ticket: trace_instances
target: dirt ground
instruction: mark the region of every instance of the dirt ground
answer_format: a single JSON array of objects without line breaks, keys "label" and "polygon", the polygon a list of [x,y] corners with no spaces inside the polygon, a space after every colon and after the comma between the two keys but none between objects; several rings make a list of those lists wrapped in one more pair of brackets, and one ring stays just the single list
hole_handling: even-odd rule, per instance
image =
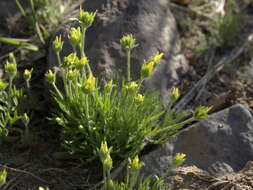
[{"label": "dirt ground", "polygon": [[[47,61],[45,56],[41,55],[36,60],[31,62],[26,56],[35,57],[24,52],[9,45],[0,45],[0,63],[6,58],[7,52],[14,51],[21,58],[20,65],[20,69],[29,68],[35,66],[34,71],[35,75],[32,79],[32,90],[36,95],[37,99],[34,108],[34,119],[31,129],[36,138],[34,145],[30,146],[25,146],[20,143],[19,139],[11,140],[0,145],[0,164],[7,166],[8,175],[7,184],[2,187],[2,190],[35,190],[40,186],[47,187],[53,190],[75,190],[92,189],[97,182],[101,179],[101,170],[97,164],[80,167],[73,167],[70,160],[65,160],[65,155],[55,153],[63,151],[60,145],[60,129],[53,124],[47,119],[41,120],[41,118],[48,118],[48,96],[43,92],[44,86],[43,77],[47,67]],[[253,114],[253,79],[248,76],[245,71],[248,70],[249,64],[253,59],[252,55],[253,45],[243,52],[244,53],[233,62],[229,64],[210,81],[206,86],[204,95],[194,102],[194,105],[215,105],[213,112],[221,110],[237,103],[243,103]],[[207,48],[202,51],[196,53],[195,47],[200,44],[196,29],[204,33],[206,19],[200,20],[192,18],[189,12],[185,11],[185,4],[181,12],[175,9],[174,13],[179,25],[179,29],[182,42],[182,49],[195,73],[188,74],[181,79],[179,86],[182,92],[185,93],[207,72],[207,60],[214,51],[214,58],[212,64],[215,64],[225,53],[231,51],[218,48]],[[252,161],[248,163],[247,169],[238,174],[224,176],[221,178],[209,175],[193,166],[186,168],[180,168],[174,174],[165,179],[169,186],[175,185],[174,189],[197,190],[201,189],[218,190],[234,189],[241,190],[253,189],[252,177],[253,173]],[[248,8],[245,14],[245,24],[242,30],[243,35],[240,35],[238,43],[243,40],[243,36],[249,33],[253,26],[253,6]],[[1,24],[0,34],[24,37],[26,33],[22,31],[18,34],[14,32],[16,28],[7,27],[4,31],[5,24]],[[180,26],[180,20],[185,17],[189,17],[196,28],[193,30],[188,30]],[[185,187],[181,185],[186,183],[184,176],[188,176],[194,183]]]}]

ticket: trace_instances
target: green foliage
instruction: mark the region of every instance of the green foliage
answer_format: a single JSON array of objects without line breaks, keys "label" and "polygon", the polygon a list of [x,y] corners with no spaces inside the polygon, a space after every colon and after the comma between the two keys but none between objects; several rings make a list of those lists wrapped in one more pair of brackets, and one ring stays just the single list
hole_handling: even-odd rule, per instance
[{"label": "green foliage", "polygon": [[[25,115],[25,119],[24,121],[24,116],[22,116],[21,106],[27,96],[24,92],[24,88],[19,88],[19,89],[14,85],[14,81],[18,74],[17,65],[15,58],[13,54],[9,54],[9,61],[6,62],[5,67],[5,72],[7,76],[7,82],[4,81],[6,80],[0,79],[0,133],[1,141],[3,140],[2,138],[8,135],[10,131],[17,131],[21,133],[22,139],[27,137],[29,133],[28,127],[29,121],[28,122],[29,118],[26,113]],[[31,78],[32,70],[25,70],[24,74],[23,75],[25,79],[27,88],[29,89],[30,85],[29,86],[29,82]],[[19,129],[20,128],[13,128],[13,126],[19,119],[23,119],[25,125],[25,129],[24,131]]]},{"label": "green foliage", "polygon": [[[209,109],[200,108],[199,113],[184,121],[181,121],[183,114],[176,115],[171,108],[178,99],[180,95],[178,89],[173,89],[169,107],[166,111],[159,101],[159,94],[151,91],[141,92],[142,81],[152,74],[154,67],[159,64],[163,54],[158,53],[149,59],[148,63],[144,64],[142,70],[142,78],[138,81],[131,81],[130,71],[127,75],[127,80],[120,83],[112,81],[105,83],[97,80],[91,72],[87,58],[82,50],[84,50],[84,36],[77,46],[81,52],[81,58],[77,58],[77,51],[64,58],[63,64],[59,57],[60,74],[58,75],[52,71],[47,71],[46,78],[53,88],[53,98],[57,106],[54,111],[52,119],[58,123],[62,128],[63,139],[64,139],[63,145],[70,154],[77,160],[82,163],[88,162],[99,157],[94,153],[103,141],[107,141],[110,147],[113,147],[110,154],[114,162],[118,163],[126,158],[133,157],[139,153],[147,143],[155,144],[161,143],[165,141],[185,125],[195,120],[202,119]],[[136,41],[131,34],[123,37],[121,41],[122,47],[126,47],[128,72],[130,70],[131,58],[131,52],[136,45]],[[56,38],[53,46],[61,47],[60,38]],[[93,17],[94,13],[81,13],[88,18]],[[55,81],[62,81],[64,87],[60,88]],[[86,20],[75,19],[81,24]],[[55,48],[57,56],[59,54],[59,48]],[[82,32],[88,30],[82,25]],[[60,76],[60,80],[56,80],[56,76]],[[73,41],[70,34],[69,39]]]},{"label": "green foliage", "polygon": [[227,7],[228,5],[228,7],[224,16],[223,17],[219,16],[216,17],[213,22],[213,25],[216,30],[215,31],[215,35],[218,43],[223,46],[226,47],[230,47],[234,45],[236,41],[236,37],[241,29],[243,22],[243,18],[242,14],[236,12],[235,9],[235,3],[232,3],[235,1],[229,1]]},{"label": "green foliage", "polygon": [[8,79],[8,83],[2,80],[0,80],[0,130],[0,137],[7,136],[10,129],[16,121],[20,119],[21,118],[18,113],[18,107],[20,103],[24,97],[23,89],[18,89],[13,85],[13,81],[15,78],[17,74],[17,66],[15,58],[12,53],[11,55],[10,53],[9,59],[10,60],[6,62],[5,67],[5,71],[7,75]]},{"label": "green foliage", "polygon": [[139,160],[138,156],[135,156],[133,160],[129,159],[128,160],[128,164],[126,167],[127,170],[125,179],[126,180],[121,182],[113,181],[111,177],[111,171],[113,164],[110,154],[112,151],[112,146],[108,149],[106,140],[105,141],[101,143],[101,145],[100,149],[97,149],[97,153],[99,156],[103,166],[103,175],[104,187],[101,189],[108,190],[165,190],[164,182],[156,176],[155,181],[154,183],[151,183],[151,178],[149,177],[144,178],[140,176],[140,171],[144,164],[144,163]]},{"label": "green foliage", "polygon": [[[118,182],[112,179],[111,174],[111,170],[113,166],[113,162],[111,158],[110,153],[111,153],[113,148],[112,147],[108,148],[107,146],[107,142],[105,141],[101,143],[101,145],[100,149],[97,149],[97,153],[99,156],[103,166],[103,179],[104,185],[103,190],[163,190],[167,189],[165,186],[163,179],[156,176],[154,176],[154,180],[155,181],[151,182],[151,176],[147,177],[144,178],[140,173],[141,169],[144,165],[144,163],[139,160],[138,156],[135,156],[134,159],[128,159],[128,163],[126,167],[126,173],[125,180],[121,182]],[[173,169],[178,167],[182,165],[185,160],[186,155],[181,153],[178,153],[173,159],[172,165],[170,169]]]},{"label": "green foliage", "polygon": [[45,40],[49,38],[50,36],[50,32],[52,32],[58,24],[63,14],[63,0],[27,0],[28,8],[29,9],[24,9],[22,5],[19,0],[16,0],[16,3],[19,9],[22,14],[28,21],[32,29],[36,32],[37,36],[41,43],[45,44]]},{"label": "green foliage", "polygon": [[0,172],[0,187],[4,185],[6,183],[7,173],[6,169],[4,167]]}]

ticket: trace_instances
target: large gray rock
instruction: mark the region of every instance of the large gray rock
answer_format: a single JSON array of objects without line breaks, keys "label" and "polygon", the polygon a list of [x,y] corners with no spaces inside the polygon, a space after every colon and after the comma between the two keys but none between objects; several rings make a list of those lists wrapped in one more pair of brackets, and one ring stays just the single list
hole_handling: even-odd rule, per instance
[{"label": "large gray rock", "polygon": [[[5,18],[13,16],[17,13],[19,12],[18,6],[16,5],[16,1],[12,0],[1,0],[0,3],[0,18]],[[23,5],[25,5],[25,1],[24,0],[20,0],[20,3]]]},{"label": "large gray rock", "polygon": [[243,106],[238,104],[214,114],[213,114],[206,120],[201,121],[184,130],[179,134],[174,142],[169,142],[161,146],[157,149],[144,157],[144,161],[146,165],[144,169],[144,173],[149,174],[153,173],[160,175],[167,169],[171,163],[172,154],[183,153],[187,155],[187,158],[185,162],[186,165],[194,165],[203,170],[216,174],[221,174],[229,172],[237,172],[243,168],[247,162],[253,160],[253,119],[249,111]]},{"label": "large gray rock", "polygon": [[[87,32],[86,49],[86,53],[89,57],[92,69],[95,75],[102,77],[122,77],[126,71],[126,60],[125,55],[121,50],[119,42],[120,38],[125,34],[132,33],[137,40],[139,46],[133,51],[132,60],[132,74],[135,79],[139,77],[141,64],[151,56],[159,51],[165,53],[165,58],[153,77],[147,81],[148,87],[159,89],[164,91],[173,85],[178,81],[178,75],[187,71],[188,66],[183,56],[179,54],[180,48],[178,34],[175,21],[170,9],[168,0],[104,0],[98,1],[90,0],[86,0],[83,6],[87,11],[98,11],[97,17],[95,23]],[[62,56],[68,55],[72,50],[67,39],[68,33],[71,27],[76,26],[73,22],[61,25],[56,35],[62,35],[64,42]],[[51,68],[57,65],[55,54],[51,47],[49,50],[49,63]]]}]

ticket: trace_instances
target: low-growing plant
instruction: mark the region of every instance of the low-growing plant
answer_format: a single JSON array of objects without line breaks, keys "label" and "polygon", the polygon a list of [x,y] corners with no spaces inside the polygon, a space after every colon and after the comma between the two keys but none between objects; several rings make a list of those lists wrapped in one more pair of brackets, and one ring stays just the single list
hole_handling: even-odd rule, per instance
[{"label": "low-growing plant", "polygon": [[49,38],[50,37],[50,33],[56,28],[65,11],[66,7],[68,7],[67,4],[70,4],[72,0],[26,0],[27,5],[28,3],[28,7],[26,10],[24,7],[21,3],[20,0],[16,0],[16,3],[21,13],[27,20],[33,30],[34,31],[35,31],[37,36],[41,43],[45,44],[45,40]]},{"label": "low-growing plant", "polygon": [[[151,177],[153,176],[143,177],[140,172],[142,168],[144,165],[144,163],[140,161],[138,156],[136,156],[132,159],[128,158],[128,163],[126,167],[126,174],[125,178],[126,179],[121,182],[112,179],[111,175],[111,171],[113,167],[113,161],[110,155],[111,150],[112,152],[112,147],[108,148],[107,146],[107,142],[106,141],[101,143],[101,145],[100,149],[97,149],[97,154],[98,154],[103,166],[103,179],[104,185],[102,189],[107,190],[165,190],[166,188],[163,179],[158,177],[159,176],[154,176],[153,175],[154,179],[151,183]],[[169,170],[176,168],[182,165],[185,160],[185,154],[179,153],[173,159],[171,167]]]},{"label": "low-growing plant", "polygon": [[[81,58],[77,57],[77,52],[72,53],[61,60],[59,54],[62,48],[63,43],[59,37],[52,43],[59,61],[60,73],[56,75],[55,71],[50,70],[45,74],[47,81],[53,86],[53,100],[57,105],[53,113],[53,119],[62,127],[63,145],[73,158],[82,163],[88,162],[98,158],[94,151],[100,147],[101,142],[106,141],[113,149],[110,154],[114,161],[116,163],[139,154],[145,145],[161,143],[167,140],[185,125],[193,121],[206,118],[210,108],[201,107],[195,110],[193,116],[182,122],[183,113],[176,115],[171,107],[177,101],[180,96],[178,89],[173,89],[171,95],[168,109],[164,111],[162,103],[159,100],[159,93],[152,91],[141,92],[142,82],[153,73],[154,67],[159,64],[163,54],[157,53],[142,65],[141,72],[141,79],[137,81],[131,80],[130,66],[131,64],[131,53],[137,45],[136,41],[132,35],[126,35],[120,41],[121,46],[127,55],[127,68],[126,81],[120,82],[115,82],[111,80],[105,83],[95,78],[90,68],[88,60],[84,52],[85,36],[85,32],[91,25],[95,17],[96,13],[90,13],[80,10],[80,17],[76,19],[79,23],[82,29],[71,29],[69,37],[71,43],[74,51],[80,51]],[[63,87],[58,83],[55,81],[62,81]],[[57,75],[61,80],[56,80]]]},{"label": "low-growing plant", "polygon": [[112,152],[112,148],[111,146],[108,150],[107,143],[106,141],[101,143],[101,145],[100,149],[97,149],[97,154],[98,154],[103,166],[103,179],[104,185],[103,190],[134,190],[132,189],[139,190],[165,190],[165,188],[163,180],[158,178],[159,177],[155,176],[155,182],[151,184],[151,177],[148,177],[144,178],[144,177],[140,175],[140,171],[144,164],[144,163],[139,160],[138,156],[136,156],[131,161],[130,157],[128,160],[128,164],[126,167],[126,173],[125,180],[121,182],[118,182],[112,179],[111,175],[111,171],[113,166],[113,161],[110,155],[111,150]]},{"label": "low-growing plant", "polygon": [[[16,59],[12,53],[9,56],[9,60],[6,62],[5,67],[5,72],[7,76],[7,83],[4,79],[0,79],[0,138],[1,142],[2,141],[4,137],[8,136],[9,132],[12,131],[17,131],[21,133],[21,135],[24,131],[20,129],[16,128],[13,128],[13,125],[19,120],[23,118],[21,109],[21,105],[24,100],[26,96],[26,95],[23,88],[18,89],[15,84],[14,86],[14,81],[18,74]],[[25,70],[24,75],[26,82],[28,90],[30,86],[29,83],[31,76],[32,70]],[[26,134],[28,134],[28,130],[26,128]],[[26,117],[28,118],[27,114]]]},{"label": "low-growing plant", "polygon": [[235,10],[235,8],[236,4],[234,0],[230,0],[232,1],[228,1],[227,9],[225,15],[223,16],[216,16],[216,17],[213,21],[213,25],[215,29],[215,36],[218,44],[225,47],[230,47],[235,44],[236,40],[236,37],[241,29],[243,22],[243,17],[241,13],[237,13]]}]

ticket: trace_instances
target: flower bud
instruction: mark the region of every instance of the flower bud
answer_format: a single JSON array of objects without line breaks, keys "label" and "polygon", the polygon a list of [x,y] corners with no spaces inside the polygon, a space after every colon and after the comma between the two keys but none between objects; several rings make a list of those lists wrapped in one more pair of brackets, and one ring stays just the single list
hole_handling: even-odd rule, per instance
[{"label": "flower bud", "polygon": [[26,81],[30,81],[33,69],[30,70],[26,69],[25,70],[23,76]]},{"label": "flower bud", "polygon": [[79,61],[77,61],[75,65],[76,65],[76,68],[80,70],[81,69],[88,64],[88,60],[86,56],[82,57]]},{"label": "flower bud", "polygon": [[46,189],[40,186],[38,189],[39,190],[46,190]]},{"label": "flower bud", "polygon": [[120,40],[120,42],[122,50],[127,51],[129,51],[136,47],[137,47],[136,40],[134,38],[132,34],[127,35],[123,36]]},{"label": "flower bud", "polygon": [[132,172],[136,172],[139,171],[144,164],[142,161],[141,163],[138,156],[135,156],[133,160],[129,160],[129,163],[130,169]]},{"label": "flower bud", "polygon": [[105,87],[105,91],[108,92],[110,92],[112,89],[114,85],[113,86],[113,82],[111,79],[110,81],[106,83]]},{"label": "flower bud", "polygon": [[69,70],[67,73],[67,78],[71,81],[73,81],[78,75],[78,74],[77,70]]},{"label": "flower bud", "polygon": [[22,121],[26,127],[27,125],[28,127],[28,125],[30,121],[30,119],[26,113],[22,116]]},{"label": "flower bud", "polygon": [[75,47],[76,46],[80,44],[82,39],[82,34],[80,28],[81,27],[75,28],[72,27],[68,36],[70,44]]},{"label": "flower bud", "polygon": [[93,92],[95,90],[96,86],[96,81],[95,77],[92,77],[94,76],[90,73],[88,78],[84,83],[82,87],[84,91],[84,92],[88,94]]},{"label": "flower bud", "polygon": [[107,171],[110,171],[112,168],[112,163],[113,163],[111,158],[109,154],[108,154],[103,162],[104,169]]},{"label": "flower bud", "polygon": [[10,78],[14,78],[17,74],[17,64],[16,63],[12,63],[12,64],[7,61],[5,65],[5,70],[7,74],[8,74]]},{"label": "flower bud", "polygon": [[136,94],[138,95],[135,97],[136,102],[139,103],[143,102],[144,100],[144,96],[140,94]]},{"label": "flower bud", "polygon": [[6,183],[7,173],[5,168],[3,169],[2,170],[1,172],[0,170],[0,187]]},{"label": "flower bud", "polygon": [[110,179],[108,181],[107,179],[106,186],[106,190],[114,190],[115,188],[114,182]]},{"label": "flower bud", "polygon": [[15,64],[16,62],[16,60],[14,55],[11,51],[11,53],[9,53],[9,58],[10,62]]},{"label": "flower bud", "polygon": [[144,62],[143,66],[142,64],[141,72],[141,76],[143,79],[148,77],[152,75],[154,66],[154,62],[148,62],[150,63]]},{"label": "flower bud", "polygon": [[5,82],[1,79],[0,80],[0,90],[2,91],[6,89],[7,88],[9,84]]},{"label": "flower bud", "polygon": [[104,140],[101,144],[100,151],[99,149],[99,154],[101,158],[102,162],[104,161],[109,154],[110,152],[108,148],[106,140],[105,142]]},{"label": "flower bud", "polygon": [[182,153],[178,153],[178,155],[177,153],[172,162],[172,166],[174,167],[178,167],[178,166],[182,165],[185,160],[186,155]]},{"label": "flower bud", "polygon": [[180,93],[178,88],[173,88],[171,94],[170,99],[171,97],[171,101],[173,101],[173,102],[178,100],[179,96],[180,98]]},{"label": "flower bud", "polygon": [[64,43],[61,39],[61,34],[60,36],[56,36],[55,40],[53,42],[53,48],[55,51],[56,52],[60,52],[62,50],[63,44]]},{"label": "flower bud", "polygon": [[163,53],[159,53],[159,52],[155,54],[152,59],[152,63],[153,61],[155,65],[160,63],[162,58],[164,55]]},{"label": "flower bud", "polygon": [[59,125],[63,126],[64,124],[64,122],[62,118],[58,117],[56,117],[55,120]]},{"label": "flower bud", "polygon": [[64,66],[69,67],[67,68],[71,68],[71,67],[76,65],[77,63],[78,65],[79,60],[76,54],[77,53],[72,53],[70,54],[64,58]]},{"label": "flower bud", "polygon": [[96,14],[96,12],[91,12],[91,13],[83,11],[81,8],[80,11],[79,24],[83,27],[87,29],[87,28],[91,26],[94,21]]},{"label": "flower bud", "polygon": [[197,107],[195,111],[194,109],[193,115],[196,120],[207,119],[208,117],[208,113],[212,108],[212,106],[208,107],[204,106],[199,106],[198,109]]},{"label": "flower bud", "polygon": [[49,70],[45,75],[47,81],[52,84],[55,83],[56,75],[53,71],[52,73],[52,70]]},{"label": "flower bud", "polygon": [[138,86],[139,85],[135,82],[131,82],[129,86],[130,91],[131,90],[135,90]]}]

